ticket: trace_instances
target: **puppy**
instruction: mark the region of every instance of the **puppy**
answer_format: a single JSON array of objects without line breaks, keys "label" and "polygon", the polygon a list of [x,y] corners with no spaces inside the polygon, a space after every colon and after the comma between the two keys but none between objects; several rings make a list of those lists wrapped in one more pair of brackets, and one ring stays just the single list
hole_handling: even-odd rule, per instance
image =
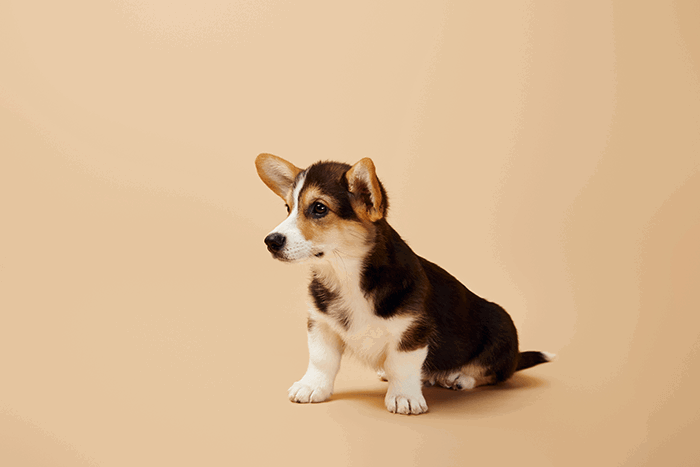
[{"label": "puppy", "polygon": [[386,220],[388,201],[386,192],[376,175],[372,159],[364,158],[352,166],[335,162],[318,162],[303,170],[274,155],[260,153],[255,162],[258,173],[264,183],[286,202],[288,217],[263,240],[273,257],[284,262],[309,262],[312,276],[309,288],[311,299],[308,321],[309,364],[305,375],[288,390],[290,401],[302,403],[323,402],[331,396],[343,353],[350,352],[375,369],[389,383],[384,403],[391,413],[420,414],[429,410],[422,392],[423,383],[461,390],[505,381],[516,371],[553,360],[554,355],[543,352],[519,352],[516,329],[510,317],[503,308],[474,294],[442,268],[415,254]]}]

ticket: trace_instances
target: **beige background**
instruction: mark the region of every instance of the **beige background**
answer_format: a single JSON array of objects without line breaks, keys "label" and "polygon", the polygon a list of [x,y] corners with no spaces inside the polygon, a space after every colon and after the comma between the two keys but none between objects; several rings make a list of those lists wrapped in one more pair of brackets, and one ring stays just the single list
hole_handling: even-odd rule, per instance
[{"label": "beige background", "polygon": [[[349,2],[91,0],[3,1],[0,5],[0,464],[8,466],[428,465],[687,466],[700,464],[700,298],[700,4],[696,2]],[[305,268],[272,261],[261,240],[285,215],[283,203],[258,180],[252,161],[259,152],[273,152],[303,167],[321,158],[350,162],[372,156],[393,203],[390,220],[418,253],[444,266],[474,291],[505,306],[518,326],[523,348],[558,352],[560,360],[518,374],[508,385],[466,393],[426,390],[430,413],[417,417],[392,416],[383,407],[384,383],[352,360],[344,361],[332,401],[310,407],[287,402],[286,390],[305,370]]]}]

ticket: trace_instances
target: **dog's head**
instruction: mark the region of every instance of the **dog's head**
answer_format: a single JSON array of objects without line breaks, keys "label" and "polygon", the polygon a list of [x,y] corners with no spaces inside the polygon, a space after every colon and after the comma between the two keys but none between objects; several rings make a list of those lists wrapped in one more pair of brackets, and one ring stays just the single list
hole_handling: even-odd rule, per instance
[{"label": "dog's head", "polygon": [[376,175],[373,162],[367,157],[352,166],[335,162],[319,162],[303,170],[285,160],[270,154],[260,154],[255,161],[258,173],[264,183],[286,202],[288,217],[264,239],[268,249],[278,260],[291,262],[333,256],[349,256],[360,257],[366,253],[372,242],[373,224],[385,217],[388,205],[386,194]]}]

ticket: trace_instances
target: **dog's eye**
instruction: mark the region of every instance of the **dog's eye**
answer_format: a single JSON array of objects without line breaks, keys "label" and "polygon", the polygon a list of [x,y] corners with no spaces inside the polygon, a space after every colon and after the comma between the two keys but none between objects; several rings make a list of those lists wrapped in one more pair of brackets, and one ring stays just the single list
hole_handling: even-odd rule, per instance
[{"label": "dog's eye", "polygon": [[315,202],[312,206],[311,211],[313,216],[317,218],[320,218],[325,216],[328,212],[328,207],[323,204],[319,202]]},{"label": "dog's eye", "polygon": [[291,212],[290,208],[288,204],[285,204],[286,209],[289,215],[290,211]]}]

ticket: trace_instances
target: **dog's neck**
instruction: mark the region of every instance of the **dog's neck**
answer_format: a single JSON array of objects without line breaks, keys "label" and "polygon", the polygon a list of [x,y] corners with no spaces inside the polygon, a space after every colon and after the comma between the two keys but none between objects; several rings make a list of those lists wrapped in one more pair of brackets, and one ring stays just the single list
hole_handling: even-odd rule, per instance
[{"label": "dog's neck", "polygon": [[313,280],[321,282],[326,288],[342,297],[346,304],[370,304],[373,313],[383,317],[389,317],[415,306],[424,299],[427,292],[426,277],[419,258],[392,228],[384,221],[375,224],[376,229],[372,244],[367,247],[366,254],[361,256],[345,256],[341,254],[326,255],[312,264]]},{"label": "dog's neck", "polygon": [[[370,240],[364,245],[355,247],[350,255],[337,249],[327,253],[321,258],[311,260],[311,271],[314,277],[320,280],[328,287],[342,293],[361,293],[362,278],[366,268],[368,258],[373,255],[377,248],[384,249],[381,244],[386,241],[386,235],[381,234],[382,228],[375,224],[371,226]],[[380,223],[388,226],[385,221]]]},{"label": "dog's neck", "polygon": [[311,270],[313,277],[318,279],[326,286],[339,292],[352,293],[359,291],[364,265],[364,258],[347,256],[336,252],[314,262],[311,266]]},{"label": "dog's neck", "polygon": [[313,276],[319,279],[328,287],[342,290],[361,289],[365,292],[372,288],[370,284],[367,284],[365,275],[375,276],[381,272],[402,270],[406,268],[404,250],[411,251],[408,247],[394,230],[384,219],[373,225],[372,240],[366,245],[366,249],[362,254],[346,255],[339,251],[328,253],[321,258],[312,260],[311,269]]}]

